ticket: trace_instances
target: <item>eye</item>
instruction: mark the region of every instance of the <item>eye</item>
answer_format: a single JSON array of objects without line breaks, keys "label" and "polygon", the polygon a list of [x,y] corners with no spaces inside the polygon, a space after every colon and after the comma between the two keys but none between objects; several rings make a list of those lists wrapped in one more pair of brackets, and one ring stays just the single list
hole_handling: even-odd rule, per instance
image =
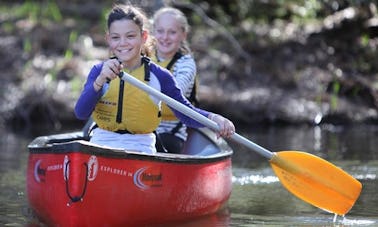
[{"label": "eye", "polygon": [[178,33],[177,32],[176,30],[170,30],[169,33],[170,35],[174,35]]},{"label": "eye", "polygon": [[163,34],[164,32],[164,30],[162,29],[157,29],[156,32],[158,34]]},{"label": "eye", "polygon": [[128,39],[132,39],[136,37],[136,34],[129,34],[126,36]]}]

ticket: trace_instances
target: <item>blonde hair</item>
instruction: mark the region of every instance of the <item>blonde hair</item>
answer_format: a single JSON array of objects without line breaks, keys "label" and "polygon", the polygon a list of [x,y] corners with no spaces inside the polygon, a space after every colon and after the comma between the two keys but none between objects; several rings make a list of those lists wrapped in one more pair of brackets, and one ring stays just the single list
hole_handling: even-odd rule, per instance
[{"label": "blonde hair", "polygon": [[[141,31],[147,31],[148,34],[149,32],[150,24],[144,12],[140,9],[131,5],[119,4],[115,4],[111,10],[108,15],[107,22],[107,26],[108,30],[113,22],[119,20],[128,19],[126,20],[131,20],[139,27]],[[154,44],[154,40],[149,34],[147,38],[147,39],[142,49],[142,55],[151,56],[153,52],[155,43]]]},{"label": "blonde hair", "polygon": [[[184,33],[189,33],[190,29],[190,26],[188,22],[187,18],[183,12],[175,8],[171,7],[163,7],[154,13],[153,18],[153,29],[155,29],[155,22],[158,21],[161,16],[165,14],[169,14],[173,16],[180,25],[180,27]],[[181,44],[180,48],[180,52],[183,54],[187,54],[191,52],[189,45],[186,39]]]}]

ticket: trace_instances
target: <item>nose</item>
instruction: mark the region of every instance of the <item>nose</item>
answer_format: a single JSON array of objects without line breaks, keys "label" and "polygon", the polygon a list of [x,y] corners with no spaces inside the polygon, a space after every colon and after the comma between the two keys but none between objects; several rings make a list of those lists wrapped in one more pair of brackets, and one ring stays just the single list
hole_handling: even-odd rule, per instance
[{"label": "nose", "polygon": [[163,40],[164,39],[168,38],[168,33],[167,32],[163,32],[162,35]]},{"label": "nose", "polygon": [[123,37],[121,37],[119,45],[120,43],[120,45],[124,45],[128,44],[127,38]]}]

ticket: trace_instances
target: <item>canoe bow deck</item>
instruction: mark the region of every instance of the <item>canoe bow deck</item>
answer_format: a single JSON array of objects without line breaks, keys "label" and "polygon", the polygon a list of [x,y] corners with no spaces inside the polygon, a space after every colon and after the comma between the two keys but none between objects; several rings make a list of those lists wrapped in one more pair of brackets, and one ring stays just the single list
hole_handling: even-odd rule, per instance
[{"label": "canoe bow deck", "polygon": [[81,132],[38,137],[29,144],[29,156],[27,174],[27,192],[30,206],[40,220],[50,226],[136,226],[170,222],[193,218],[214,213],[225,206],[231,193],[232,183],[232,170],[231,161],[232,151],[224,140],[215,140],[215,135],[208,131],[202,131],[195,130],[191,134],[185,147],[183,154],[175,154],[159,153],[155,155],[151,155],[101,147],[88,142]]}]

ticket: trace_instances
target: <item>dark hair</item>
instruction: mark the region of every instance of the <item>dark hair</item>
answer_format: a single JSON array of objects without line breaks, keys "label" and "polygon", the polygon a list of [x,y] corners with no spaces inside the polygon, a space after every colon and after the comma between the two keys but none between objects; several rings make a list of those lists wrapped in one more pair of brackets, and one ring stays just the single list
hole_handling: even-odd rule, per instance
[{"label": "dark hair", "polygon": [[[149,31],[149,22],[143,11],[140,9],[131,5],[117,4],[113,6],[113,7],[108,15],[107,22],[107,27],[109,31],[111,25],[114,21],[127,19],[125,20],[131,20],[140,28],[141,32],[144,31]],[[142,54],[144,55],[151,56],[152,50],[154,45],[154,41],[149,34],[148,37],[143,49],[142,50]]]}]

